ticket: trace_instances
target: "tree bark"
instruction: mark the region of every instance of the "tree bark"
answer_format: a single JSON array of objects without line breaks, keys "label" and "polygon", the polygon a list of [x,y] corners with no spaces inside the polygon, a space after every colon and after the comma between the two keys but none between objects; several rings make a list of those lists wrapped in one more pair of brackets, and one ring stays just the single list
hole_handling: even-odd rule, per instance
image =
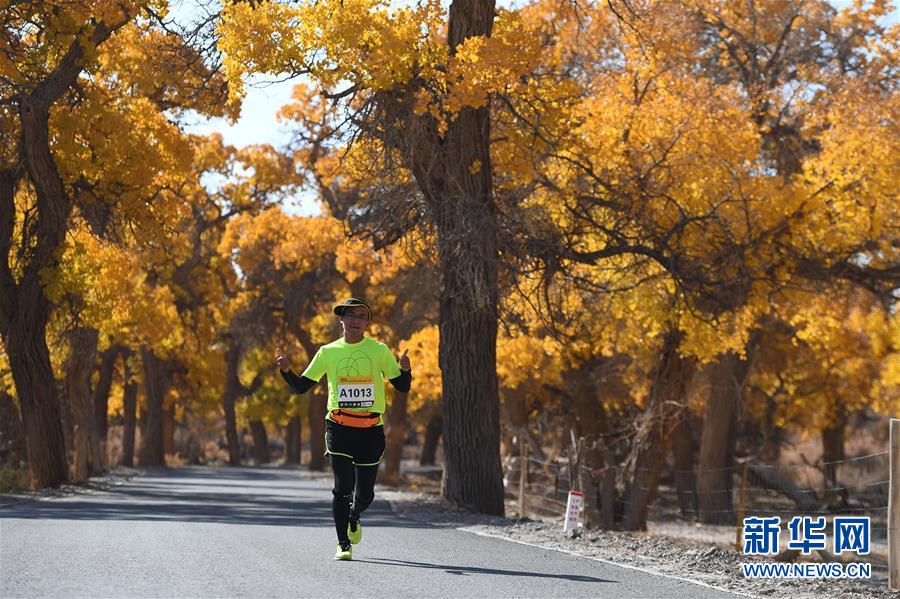
[{"label": "tree bark", "polygon": [[226,435],[229,457],[229,465],[238,467],[241,463],[240,456],[240,447],[236,423],[236,401],[239,395],[240,382],[238,378],[238,370],[241,351],[235,341],[230,341],[225,355],[226,361],[226,375],[223,396],[223,406],[225,415]]},{"label": "tree bark", "polygon": [[5,346],[17,392],[25,434],[32,488],[36,490],[41,488],[57,486],[68,479],[65,446],[61,421],[56,382],[53,377],[49,354],[45,339],[49,307],[44,305],[39,284],[35,282],[33,289],[20,288],[20,296],[31,296],[31,301],[25,301],[4,338]]},{"label": "tree bark", "polygon": [[133,354],[130,350],[124,350],[123,355],[124,387],[123,392],[123,433],[122,466],[133,467],[134,461],[135,438],[137,414],[137,384],[134,382],[130,359]]},{"label": "tree bark", "polygon": [[142,346],[141,352],[145,375],[145,383],[147,410],[146,424],[142,432],[141,445],[139,458],[141,466],[165,466],[163,418],[164,402],[168,384],[168,375],[166,363],[157,357],[152,349]]},{"label": "tree bark", "polygon": [[436,455],[439,442],[442,434],[443,424],[442,412],[436,411],[429,420],[426,427],[420,461],[420,465],[434,465],[436,462]]},{"label": "tree bark", "polygon": [[257,465],[265,464],[271,462],[271,457],[268,445],[268,435],[264,424],[261,420],[255,419],[249,421],[253,442],[254,455]]},{"label": "tree bark", "polygon": [[616,477],[615,462],[611,451],[607,445],[602,440],[598,442],[603,458],[603,464],[604,468],[600,477],[600,511],[599,526],[605,530],[610,530],[614,528],[615,524],[616,494]]},{"label": "tree bark", "polygon": [[18,468],[18,460],[27,460],[26,444],[23,424],[15,400],[4,390],[0,389],[0,464],[10,455]]},{"label": "tree bark", "polygon": [[327,397],[318,386],[309,391],[308,414],[310,433],[310,461],[309,466],[311,471],[324,471],[326,467],[325,448],[325,418],[327,407]]},{"label": "tree bark", "polygon": [[574,413],[575,434],[579,437],[584,437],[591,442],[604,436],[608,431],[608,417],[604,404],[604,398],[615,393],[617,381],[613,375],[617,365],[624,363],[621,356],[610,357],[595,357],[583,363],[574,376],[566,377],[564,394],[571,399]]},{"label": "tree bark", "polygon": [[[442,372],[444,405],[444,442],[446,481],[443,494],[449,501],[482,513],[502,516],[504,512],[502,474],[499,451],[499,405],[496,370],[496,294],[489,299],[487,309],[478,310],[471,302],[456,295],[454,290],[465,287],[459,276],[462,263],[450,264],[444,271],[444,296],[442,300],[439,359]],[[488,275],[496,285],[496,270]]]},{"label": "tree bark", "polygon": [[822,429],[821,433],[823,449],[822,460],[824,464],[824,472],[826,489],[834,489],[839,487],[837,477],[838,467],[836,463],[845,459],[844,443],[845,439],[845,431],[847,420],[847,414],[840,402],[837,408],[835,418],[830,425]]},{"label": "tree bark", "polygon": [[614,526],[615,485],[612,460],[604,441],[608,428],[608,420],[601,393],[610,386],[605,374],[612,361],[608,358],[594,358],[582,364],[577,373],[565,379],[566,393],[571,398],[574,410],[574,427],[576,436],[584,439],[579,458],[581,469],[579,473],[581,490],[584,494],[584,527],[610,529]]},{"label": "tree bark", "polygon": [[390,485],[400,485],[400,468],[404,442],[406,438],[408,429],[407,399],[408,394],[395,391],[393,400],[387,411],[386,426],[387,424],[385,456],[382,483]]},{"label": "tree bark", "polygon": [[683,410],[673,431],[672,444],[674,479],[678,501],[681,512],[684,517],[693,517],[697,511],[697,500],[696,477],[694,470],[694,447],[693,416],[688,408]]},{"label": "tree bark", "polygon": [[99,378],[93,394],[93,401],[95,413],[95,419],[99,436],[102,442],[106,441],[108,430],[108,404],[109,396],[116,360],[122,348],[115,345],[102,352],[99,373]]},{"label": "tree bark", "polygon": [[726,353],[710,366],[710,382],[709,395],[705,407],[698,466],[698,500],[701,522],[716,524],[734,523],[732,481],[738,412],[750,367],[749,360],[741,359],[736,353]]},{"label": "tree bark", "polygon": [[773,464],[777,463],[780,457],[780,451],[785,435],[784,429],[775,425],[775,415],[777,408],[776,400],[772,396],[767,396],[764,423],[762,447],[760,458],[766,463]]},{"label": "tree bark", "polygon": [[164,398],[163,411],[163,449],[164,455],[174,455],[175,451],[174,446],[174,433],[175,429],[174,406],[174,402],[173,397],[169,396]]},{"label": "tree bark", "polygon": [[[578,473],[584,503],[582,508],[583,514],[584,527],[588,529],[600,527],[606,529],[611,528],[612,525],[601,511],[602,510],[601,485],[597,483],[602,480],[602,474],[604,470],[604,456],[601,447],[601,441],[582,442],[581,468]],[[595,477],[595,473],[600,473],[599,477]]]},{"label": "tree bark", "polygon": [[68,398],[68,393],[65,376],[61,379],[55,379],[57,396],[60,400],[60,418],[63,435],[66,454],[66,461],[69,466],[68,476],[71,477],[71,466],[75,452],[74,439],[74,418]]},{"label": "tree bark", "polygon": [[521,454],[521,448],[519,444],[522,438],[521,431],[526,429],[528,422],[528,412],[526,402],[524,384],[518,386],[514,389],[508,390],[503,394],[502,408],[503,422],[501,441],[505,455],[512,455],[517,456]]},{"label": "tree bark", "polygon": [[661,359],[654,375],[645,411],[641,418],[636,438],[627,462],[625,477],[627,482],[623,527],[627,530],[645,530],[648,507],[655,497],[660,475],[673,429],[681,411],[685,408],[687,390],[695,370],[694,360],[677,354],[680,335],[675,331],[667,333],[664,340]]},{"label": "tree bark", "polygon": [[302,425],[300,415],[293,415],[285,428],[285,453],[284,464],[299,465],[301,461],[302,431]]},{"label": "tree bark", "polygon": [[97,429],[90,385],[91,376],[94,370],[98,340],[98,330],[90,328],[79,328],[68,332],[68,337],[70,352],[66,367],[66,386],[73,423],[74,458],[73,463],[73,476],[76,481],[84,481],[90,476],[102,472],[104,466],[100,450],[100,439]]}]

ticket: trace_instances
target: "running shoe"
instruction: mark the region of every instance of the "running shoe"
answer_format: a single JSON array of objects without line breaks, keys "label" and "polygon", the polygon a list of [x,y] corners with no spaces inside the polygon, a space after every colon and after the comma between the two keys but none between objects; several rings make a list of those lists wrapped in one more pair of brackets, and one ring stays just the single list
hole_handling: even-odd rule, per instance
[{"label": "running shoe", "polygon": [[349,542],[345,544],[339,544],[336,552],[334,558],[337,560],[352,560],[352,546]]},{"label": "running shoe", "polygon": [[360,521],[351,519],[348,525],[348,538],[352,544],[357,544],[361,541],[362,533],[362,529]]}]

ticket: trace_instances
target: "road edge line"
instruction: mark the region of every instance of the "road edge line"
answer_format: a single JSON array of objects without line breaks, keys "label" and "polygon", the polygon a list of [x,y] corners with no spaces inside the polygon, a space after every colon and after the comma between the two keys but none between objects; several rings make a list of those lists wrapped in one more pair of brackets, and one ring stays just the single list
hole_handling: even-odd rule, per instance
[{"label": "road edge line", "polygon": [[541,545],[482,531],[474,530],[468,527],[456,527],[457,530],[484,537],[502,540],[536,548],[555,551],[574,556],[600,562],[612,566],[639,571],[646,574],[668,578],[690,583],[699,586],[754,599],[767,599],[761,596],[717,586],[700,581],[656,571],[638,566],[619,563],[599,557],[580,554],[569,550]]}]

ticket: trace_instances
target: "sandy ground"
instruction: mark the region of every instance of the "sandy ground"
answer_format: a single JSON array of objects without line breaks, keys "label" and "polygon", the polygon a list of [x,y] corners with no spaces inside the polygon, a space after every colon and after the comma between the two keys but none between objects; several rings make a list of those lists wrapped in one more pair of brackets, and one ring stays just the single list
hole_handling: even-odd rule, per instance
[{"label": "sandy ground", "polygon": [[459,528],[477,534],[494,536],[586,557],[634,567],[650,572],[694,580],[719,588],[758,597],[789,597],[793,599],[821,599],[825,597],[838,599],[900,597],[900,592],[888,590],[883,571],[873,570],[873,579],[867,582],[828,579],[790,580],[746,579],[739,565],[752,560],[734,550],[674,538],[658,533],[635,533],[604,531],[582,531],[574,538],[565,537],[560,523],[529,520],[517,520],[479,515],[455,509],[433,493],[402,491],[384,488],[379,493],[390,501],[395,511],[405,517],[443,523],[455,523]]}]

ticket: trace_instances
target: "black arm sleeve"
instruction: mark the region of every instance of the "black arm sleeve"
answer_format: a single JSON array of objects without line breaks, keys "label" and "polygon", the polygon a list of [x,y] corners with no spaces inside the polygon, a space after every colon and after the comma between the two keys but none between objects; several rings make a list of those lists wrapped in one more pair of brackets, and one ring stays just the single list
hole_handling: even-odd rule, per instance
[{"label": "black arm sleeve", "polygon": [[392,385],[399,391],[406,394],[410,389],[412,380],[411,371],[405,371],[401,370],[401,374],[399,376],[389,380]]},{"label": "black arm sleeve", "polygon": [[289,370],[288,372],[280,371],[282,376],[291,388],[298,394],[303,394],[315,385],[316,381],[301,375],[299,376]]}]

